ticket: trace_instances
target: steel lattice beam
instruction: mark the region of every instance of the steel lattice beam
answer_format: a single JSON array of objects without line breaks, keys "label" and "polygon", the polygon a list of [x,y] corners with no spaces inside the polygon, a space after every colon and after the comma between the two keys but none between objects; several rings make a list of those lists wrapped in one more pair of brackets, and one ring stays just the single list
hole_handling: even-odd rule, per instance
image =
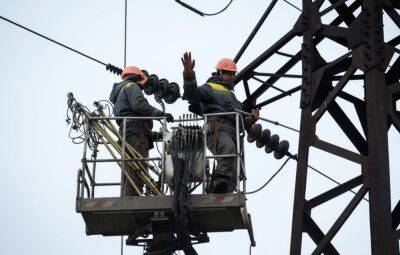
[{"label": "steel lattice beam", "polygon": [[[399,204],[391,211],[388,145],[388,130],[392,124],[400,133],[400,114],[395,108],[396,101],[400,99],[400,56],[388,67],[395,52],[400,52],[396,47],[400,44],[400,35],[385,43],[383,32],[383,12],[400,28],[399,0],[327,0],[332,5],[320,11],[324,0],[302,0],[302,12],[295,25],[290,31],[241,71],[236,78],[235,83],[243,81],[247,98],[243,103],[247,106],[265,106],[300,91],[301,118],[293,213],[290,255],[301,255],[301,250],[303,233],[307,233],[316,244],[313,254],[340,254],[330,242],[365,195],[369,193],[369,203],[371,238],[371,254],[376,255],[399,255],[398,241],[400,234],[396,229],[400,222],[400,208]],[[306,199],[308,163],[311,146],[358,164],[362,170],[360,175],[310,200]],[[312,209],[360,185],[360,190],[325,235],[310,216]],[[321,140],[315,134],[317,124],[328,112],[357,151],[355,152]],[[316,46],[326,38],[348,48],[348,53],[329,63],[322,58]],[[268,92],[269,87],[280,89],[274,85],[281,77],[302,79],[302,84],[257,104],[254,102],[261,96]],[[275,54],[291,58],[275,73],[264,73],[257,69]],[[303,36],[302,50],[294,55],[279,52],[283,47],[296,36]],[[357,129],[352,118],[336,102],[337,97],[351,103],[356,111],[362,130]],[[361,99],[349,92],[342,89],[353,79],[363,83],[365,98]],[[265,81],[258,79],[262,84],[253,91],[249,90],[248,80],[255,76],[271,76]],[[336,12],[338,16],[329,24],[323,24],[321,17],[330,12]],[[302,75],[287,74],[289,70],[300,61],[302,62]],[[355,12],[360,6],[362,12]],[[334,87],[332,81],[338,81]]]}]

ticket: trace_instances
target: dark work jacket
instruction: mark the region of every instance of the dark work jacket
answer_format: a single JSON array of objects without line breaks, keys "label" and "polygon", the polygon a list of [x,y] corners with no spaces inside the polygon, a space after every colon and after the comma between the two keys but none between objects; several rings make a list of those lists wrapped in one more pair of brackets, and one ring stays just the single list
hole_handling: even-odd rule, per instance
[{"label": "dark work jacket", "polygon": [[[114,84],[110,96],[110,100],[114,105],[114,116],[119,117],[129,117],[144,116],[148,117],[152,116],[156,117],[163,116],[163,112],[152,106],[149,103],[143,94],[141,87],[137,84],[128,79]],[[153,120],[127,120],[126,129],[126,136],[133,135],[140,137],[144,135],[149,140],[151,140],[151,131],[153,127]],[[119,125],[121,134],[122,134],[123,124],[123,120],[117,120],[117,124]],[[151,147],[152,143],[150,141],[149,146]]]},{"label": "dark work jacket", "polygon": [[[202,109],[202,113],[206,114],[211,113],[234,112],[234,109],[243,110],[242,104],[240,103],[231,89],[231,85],[224,81],[219,76],[215,75],[208,79],[206,84],[199,87],[197,85],[196,77],[193,71],[190,75],[184,74],[184,92],[183,97],[189,101],[189,104],[200,104]],[[235,115],[227,115],[218,117],[219,123],[219,129],[227,131],[233,136],[234,140],[236,140],[235,121]]]}]

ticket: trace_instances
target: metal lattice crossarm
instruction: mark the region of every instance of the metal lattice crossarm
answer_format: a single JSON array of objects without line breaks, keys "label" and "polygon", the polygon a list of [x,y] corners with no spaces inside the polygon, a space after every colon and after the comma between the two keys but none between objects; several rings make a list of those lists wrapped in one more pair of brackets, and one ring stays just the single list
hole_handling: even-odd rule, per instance
[{"label": "metal lattice crossarm", "polygon": [[[265,106],[300,91],[300,106],[302,110],[299,141],[290,255],[300,255],[304,232],[317,244],[312,254],[340,254],[331,242],[365,195],[369,194],[369,204],[371,235],[371,249],[373,255],[399,255],[399,241],[400,203],[391,212],[388,143],[388,130],[392,125],[400,133],[400,113],[396,108],[396,103],[400,98],[400,59],[399,54],[400,36],[384,41],[383,16],[384,14],[400,29],[399,1],[391,0],[315,0],[303,0],[302,12],[292,29],[239,72],[235,80],[235,84],[242,82],[247,98],[243,102],[246,107]],[[332,189],[312,198],[306,199],[308,164],[311,146],[360,165],[361,174]],[[319,216],[315,213],[311,214],[313,209],[357,187],[361,187],[356,194],[328,231],[324,232],[312,218]],[[329,114],[348,141],[355,147],[354,151],[326,142],[316,136],[316,128],[322,118]],[[320,53],[324,48],[316,46],[326,39],[330,40],[346,48],[346,53],[329,62],[324,59]],[[266,73],[260,70],[261,65],[269,61],[274,54],[290,58],[274,73]],[[294,54],[282,53],[282,48],[298,36],[303,36],[302,50]],[[275,84],[282,78],[299,78],[302,84],[285,91]],[[348,84],[356,81],[364,85],[364,98],[360,98]],[[347,102],[355,109],[356,117],[352,116],[337,102],[338,98]],[[257,99],[268,93],[271,87],[281,93],[256,104]],[[338,16],[328,24],[323,24],[322,17],[335,11]],[[301,61],[302,74],[287,73]],[[261,83],[251,92],[249,85],[249,80],[255,80]],[[354,122],[360,122],[361,129],[357,128]],[[259,23],[255,29],[259,30]],[[241,49],[240,56],[244,53]]]}]

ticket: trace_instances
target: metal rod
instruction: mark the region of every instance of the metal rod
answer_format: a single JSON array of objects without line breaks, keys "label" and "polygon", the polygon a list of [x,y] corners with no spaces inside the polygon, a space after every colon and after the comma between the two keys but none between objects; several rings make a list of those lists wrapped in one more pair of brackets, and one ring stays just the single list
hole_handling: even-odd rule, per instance
[{"label": "metal rod", "polygon": [[[94,161],[92,169],[92,173],[93,183],[96,183],[96,171],[97,163],[95,162]],[[93,153],[93,156],[96,160],[97,156],[97,152],[98,144],[96,141]],[[92,185],[92,189],[91,193],[92,191],[91,197],[94,198],[95,194],[95,187],[96,186]]]},{"label": "metal rod", "polygon": [[142,116],[124,117],[98,117],[88,116],[86,117],[90,120],[121,120],[125,119],[130,120],[161,120],[165,118],[166,117],[152,117]]},{"label": "metal rod", "polygon": [[250,97],[251,93],[250,95],[249,83],[248,85],[248,80],[243,80],[244,90],[245,88],[245,93],[247,98]]},{"label": "metal rod", "polygon": [[[137,162],[127,162],[130,163],[132,168],[138,170],[138,173],[141,179],[152,189],[155,194],[159,195],[161,194],[151,180],[150,177],[146,171],[140,171],[140,167],[135,163]],[[99,123],[95,122],[93,122],[94,127],[96,128],[95,130],[99,132],[99,135],[103,135],[110,141],[108,142],[112,142],[113,147],[117,150],[118,153],[123,154],[122,149],[112,138],[100,125]]]},{"label": "metal rod", "polygon": [[296,57],[294,55],[279,51],[277,51],[276,54],[279,55],[291,58]]},{"label": "metal rod", "polygon": [[81,171],[83,170],[79,169],[77,175],[77,189],[76,198],[79,199],[77,198],[82,198],[81,195],[81,191],[80,193],[81,187]]},{"label": "metal rod", "polygon": [[235,117],[235,121],[236,139],[236,154],[237,154],[235,158],[236,160],[236,168],[237,166],[236,173],[236,178],[237,184],[236,182],[237,187],[237,191],[240,192],[240,152],[241,146],[240,146],[239,121],[239,115],[236,115]]},{"label": "metal rod", "polygon": [[302,75],[294,74],[284,74],[272,73],[256,72],[253,71],[252,74],[256,76],[264,76],[275,77],[292,78],[297,78],[302,79],[303,77]]},{"label": "metal rod", "polygon": [[[166,159],[166,150],[165,146],[164,135],[163,135],[162,148],[162,152],[161,165],[162,163],[160,179],[161,190],[161,194],[164,194],[164,183],[165,177]],[[166,118],[165,116],[162,122],[163,134],[165,134],[166,134],[167,130],[166,122]]]},{"label": "metal rod", "polygon": [[307,201],[306,206],[309,210],[320,205],[336,197],[341,195],[362,184],[363,182],[362,175],[361,175],[352,179],[321,194]]},{"label": "metal rod", "polygon": [[[138,196],[142,196],[141,192],[139,190],[136,185],[126,171],[118,161],[117,163],[119,167],[120,167],[123,174],[125,174],[125,175],[127,179],[135,190],[140,195]],[[117,157],[113,151],[112,150],[110,146],[111,145],[106,144],[105,145],[107,149],[114,159],[117,159]],[[102,137],[99,138],[104,142],[104,138]]]},{"label": "metal rod", "polygon": [[237,63],[249,45],[266,19],[269,15],[272,10],[276,4],[277,2],[277,0],[272,0],[272,1],[263,15],[258,22],[249,36],[237,54],[234,59],[234,63],[235,61]]},{"label": "metal rod", "polygon": [[312,255],[317,255],[321,254],[326,246],[333,238],[343,225],[357,206],[368,191],[368,188],[363,185],[347,206],[345,209],[327,233],[321,242],[318,244],[317,248],[313,251]]},{"label": "metal rod", "polygon": [[118,186],[123,184],[120,182],[116,182],[114,183],[96,183],[92,186]]},{"label": "metal rod", "polygon": [[266,105],[270,104],[287,96],[291,96],[292,94],[297,92],[301,90],[301,85],[298,86],[285,92],[281,94],[264,101],[256,105],[256,107],[260,108]]},{"label": "metal rod", "polygon": [[[84,146],[82,162],[82,169],[83,169],[81,173],[82,185],[84,179],[85,173],[84,168],[85,170],[85,163],[87,151],[88,145],[89,136],[88,133],[89,127],[88,129],[89,125],[88,123],[83,127],[87,126],[86,127],[84,130]],[[84,189],[82,186],[81,192],[81,196],[83,199],[84,195]]]},{"label": "metal rod", "polygon": [[[125,156],[126,150],[126,120],[124,117],[123,121],[123,125],[122,144],[122,154],[121,152],[122,166],[129,175],[129,171],[132,171],[132,169],[130,169],[128,170],[126,166]],[[120,190],[121,196],[122,196],[126,195],[123,193],[124,185],[123,183],[120,188],[121,188],[121,192]],[[123,177],[121,172],[121,178]],[[122,236],[121,237],[122,239]]]},{"label": "metal rod", "polygon": [[[263,84],[266,84],[267,82],[260,79],[254,76],[251,77],[251,78],[257,81],[258,81]],[[275,85],[274,87],[271,83],[269,86],[274,89],[283,93],[285,93],[285,91],[276,87]],[[277,77],[279,76],[274,76]]]},{"label": "metal rod", "polygon": [[344,3],[349,0],[339,0],[339,1],[327,8],[320,12],[320,17],[324,16],[325,15],[334,9],[335,9],[340,5],[344,4]]},{"label": "metal rod", "polygon": [[[259,119],[264,121],[270,123],[283,127],[296,132],[301,132],[298,130],[293,128],[282,124],[276,121],[271,120],[266,118],[259,117]],[[247,112],[241,110],[235,109],[235,111],[242,114],[247,116],[251,116],[251,114]]]},{"label": "metal rod", "polygon": [[209,158],[215,159],[213,158],[219,158],[232,157],[236,157],[239,155],[237,154],[224,154],[222,155],[216,155],[210,156],[206,156],[207,160]]},{"label": "metal rod", "polygon": [[[208,115],[206,113],[204,116],[203,137],[203,141],[204,145],[203,151],[204,149],[204,165],[205,167],[207,164],[207,138],[208,128],[209,126],[207,122]],[[203,172],[203,177],[202,184],[203,182],[202,190],[202,194],[205,194],[206,190],[206,183],[207,179],[206,172],[206,168],[204,167]]]},{"label": "metal rod", "polygon": [[269,48],[252,62],[241,71],[235,76],[234,84],[236,84],[245,78],[248,77],[250,71],[252,71],[271,57],[274,53],[280,49],[290,41],[296,36],[296,33],[294,29],[292,29],[286,34],[278,41]]},{"label": "metal rod", "polygon": [[92,183],[94,183],[94,179],[93,179],[88,166],[86,162],[84,162],[84,169],[89,178],[89,181]]},{"label": "metal rod", "polygon": [[149,158],[137,158],[115,159],[102,159],[90,160],[86,160],[86,162],[91,162],[89,163],[98,162],[123,162],[123,161],[127,162],[144,161],[149,161],[158,160],[156,161],[162,160],[162,157],[151,157]]}]

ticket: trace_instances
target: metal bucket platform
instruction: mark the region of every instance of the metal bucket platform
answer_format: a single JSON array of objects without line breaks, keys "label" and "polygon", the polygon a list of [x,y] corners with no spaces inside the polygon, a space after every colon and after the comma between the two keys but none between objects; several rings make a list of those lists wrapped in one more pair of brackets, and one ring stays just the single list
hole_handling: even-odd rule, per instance
[{"label": "metal bucket platform", "polygon": [[[77,198],[76,211],[82,215],[86,224],[87,235],[96,235],[111,236],[128,235],[134,233],[141,226],[150,223],[152,217],[158,212],[164,212],[167,216],[173,214],[173,196],[150,196],[146,197],[122,197],[100,198]],[[209,194],[199,195],[195,194],[191,196],[190,204],[191,209],[190,214],[192,225],[202,232],[223,232],[232,231],[238,229],[247,229],[251,233],[251,219],[245,208],[245,197],[241,194]]]}]

